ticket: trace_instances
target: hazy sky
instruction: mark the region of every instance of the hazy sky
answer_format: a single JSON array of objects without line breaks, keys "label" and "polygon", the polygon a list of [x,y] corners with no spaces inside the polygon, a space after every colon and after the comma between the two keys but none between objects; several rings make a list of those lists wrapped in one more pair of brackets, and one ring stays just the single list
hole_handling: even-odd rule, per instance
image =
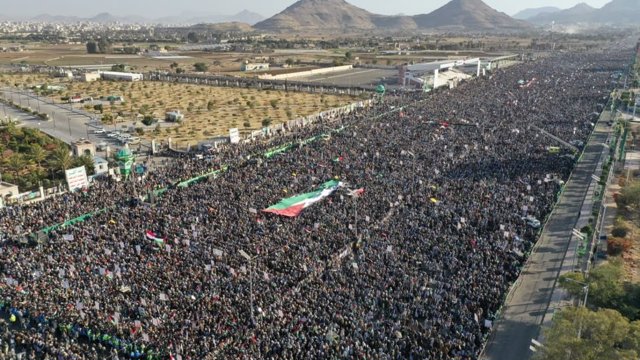
[{"label": "hazy sky", "polygon": [[[15,16],[33,16],[45,13],[56,15],[92,16],[98,13],[107,12],[117,15],[137,15],[151,18],[172,15],[188,14],[192,15],[215,14],[233,14],[245,9],[253,11],[268,17],[282,10],[296,1],[294,0],[236,0],[232,1],[214,0],[180,0],[176,1],[160,0],[0,0],[0,15]],[[427,13],[445,4],[449,0],[347,0],[351,3],[375,13],[384,14],[397,14],[401,13],[409,15]],[[503,0],[484,0],[487,4],[501,11],[511,15],[525,8],[545,6],[556,6],[562,8],[567,8],[575,5],[582,0],[531,0],[525,1]],[[585,2],[594,7],[600,7],[611,0],[586,0]]]}]

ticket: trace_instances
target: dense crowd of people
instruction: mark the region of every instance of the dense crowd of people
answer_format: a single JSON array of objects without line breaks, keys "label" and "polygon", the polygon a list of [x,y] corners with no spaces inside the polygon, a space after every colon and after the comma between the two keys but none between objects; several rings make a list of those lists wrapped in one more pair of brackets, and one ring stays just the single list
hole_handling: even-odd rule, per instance
[{"label": "dense crowd of people", "polygon": [[[601,109],[613,87],[611,73],[621,68],[626,55],[593,53],[563,54],[507,68],[449,90],[440,90],[431,94],[390,97],[373,109],[329,119],[264,143],[222,148],[210,159],[187,155],[138,181],[98,181],[90,189],[25,206],[15,206],[0,210],[1,310],[5,316],[0,329],[0,360],[24,351],[25,359],[164,358],[201,359],[476,359],[509,286],[515,280],[540,231],[530,219],[545,220],[577,158],[567,150],[549,152],[549,147],[562,146],[539,129],[568,141],[586,141],[594,126],[594,113]],[[308,208],[297,218],[282,217],[260,211],[284,198],[311,191],[332,178],[343,183],[330,197]],[[47,241],[34,246],[20,245],[14,238],[98,209],[107,209],[79,223],[50,231]],[[228,165],[220,175],[181,189],[176,182],[222,167]],[[131,195],[163,187],[170,188],[153,202],[131,203]],[[260,155],[266,150],[293,143],[290,150],[269,158]],[[301,144],[301,140],[321,134],[317,141]],[[363,194],[354,197],[350,190],[363,188]]]}]

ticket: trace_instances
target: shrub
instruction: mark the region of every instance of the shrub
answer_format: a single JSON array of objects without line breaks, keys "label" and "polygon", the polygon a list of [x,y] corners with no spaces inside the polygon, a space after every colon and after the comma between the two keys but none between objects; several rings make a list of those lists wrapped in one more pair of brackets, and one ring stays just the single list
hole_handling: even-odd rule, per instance
[{"label": "shrub", "polygon": [[152,125],[155,121],[153,117],[154,116],[147,115],[143,117],[142,123],[147,126],[148,126]]},{"label": "shrub", "polygon": [[629,230],[627,227],[621,224],[620,224],[618,225],[617,225],[612,229],[611,234],[613,237],[620,238],[624,238],[626,237]]},{"label": "shrub", "polygon": [[630,249],[632,245],[632,241],[630,239],[618,238],[611,238],[607,240],[607,253],[612,256],[620,255],[626,252]]},{"label": "shrub", "polygon": [[586,234],[592,234],[593,232],[593,228],[591,224],[585,226],[580,229],[580,232]]}]

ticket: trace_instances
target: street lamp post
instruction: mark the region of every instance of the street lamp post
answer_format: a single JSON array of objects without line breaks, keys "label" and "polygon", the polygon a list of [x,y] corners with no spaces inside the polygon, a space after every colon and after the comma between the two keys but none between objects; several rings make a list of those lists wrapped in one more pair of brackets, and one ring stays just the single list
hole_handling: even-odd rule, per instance
[{"label": "street lamp post", "polygon": [[584,298],[582,303],[582,307],[586,307],[587,300],[588,298],[589,288],[589,284],[587,283],[582,282],[569,278],[564,278],[564,280],[572,282],[583,286]]},{"label": "street lamp post", "polygon": [[[586,307],[587,300],[589,291],[589,284],[582,282],[577,281],[569,278],[565,278],[565,280],[573,282],[583,286],[582,289],[584,293],[584,299],[582,303],[582,307]],[[581,334],[583,325],[582,318],[581,316],[580,318],[580,322],[577,335],[578,339],[581,339]]]},{"label": "street lamp post", "polygon": [[252,325],[256,326],[256,323],[254,315],[254,305],[253,282],[253,262],[254,258],[247,254],[244,250],[240,249],[239,252],[242,257],[246,259],[249,265],[250,295],[250,317]]}]

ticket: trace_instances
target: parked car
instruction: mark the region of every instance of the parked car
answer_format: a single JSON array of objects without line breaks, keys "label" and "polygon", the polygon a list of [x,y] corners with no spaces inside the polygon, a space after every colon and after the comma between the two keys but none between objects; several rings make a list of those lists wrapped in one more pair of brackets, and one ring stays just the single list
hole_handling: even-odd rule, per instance
[{"label": "parked car", "polygon": [[92,132],[95,134],[105,134],[106,132],[107,131],[103,128],[98,128],[100,129],[96,129]]}]

